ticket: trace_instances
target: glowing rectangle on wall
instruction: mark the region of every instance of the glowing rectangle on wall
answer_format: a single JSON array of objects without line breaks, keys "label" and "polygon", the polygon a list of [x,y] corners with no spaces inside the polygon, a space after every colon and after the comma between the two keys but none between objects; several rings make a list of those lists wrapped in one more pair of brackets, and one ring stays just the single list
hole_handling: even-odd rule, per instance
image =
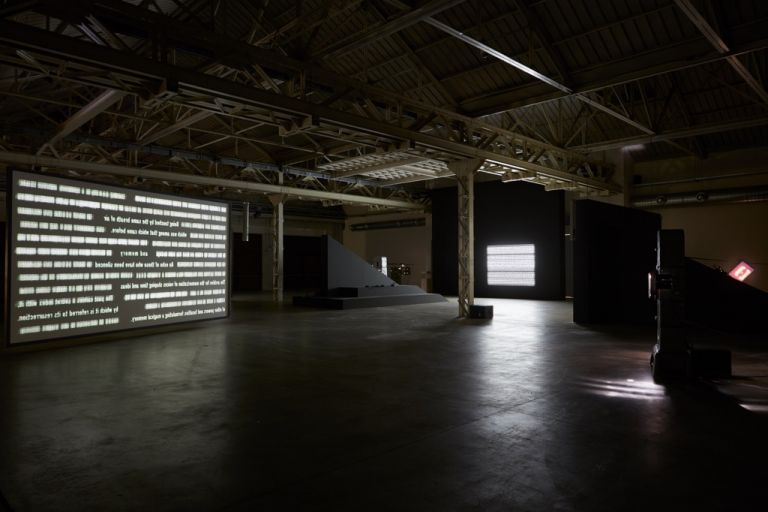
[{"label": "glowing rectangle on wall", "polygon": [[733,278],[739,281],[743,281],[751,275],[754,271],[754,269],[744,261],[742,261],[728,273]]},{"label": "glowing rectangle on wall", "polygon": [[535,286],[535,244],[517,244],[515,245],[497,245],[487,246],[487,284],[497,286]]},{"label": "glowing rectangle on wall", "polygon": [[10,344],[38,341],[227,316],[229,308],[229,206],[225,203],[194,198],[186,198],[74,180],[49,175],[13,172],[10,199],[8,339]]}]

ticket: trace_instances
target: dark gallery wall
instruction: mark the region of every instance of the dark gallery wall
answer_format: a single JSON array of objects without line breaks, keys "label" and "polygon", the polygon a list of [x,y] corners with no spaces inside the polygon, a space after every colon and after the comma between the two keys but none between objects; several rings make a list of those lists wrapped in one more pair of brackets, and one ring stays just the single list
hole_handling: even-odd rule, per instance
[{"label": "dark gallery wall", "polygon": [[242,241],[242,233],[234,233],[232,239],[232,292],[257,292],[262,290],[262,235],[251,233],[247,242]]},{"label": "dark gallery wall", "polygon": [[305,290],[322,288],[323,275],[322,260],[322,237],[304,236],[284,236],[284,290]]},{"label": "dark gallery wall", "polygon": [[576,200],[573,206],[574,296],[574,321],[578,323],[653,323],[655,313],[655,303],[648,298],[648,273],[654,271],[656,264],[656,242],[657,232],[661,227],[661,219],[658,214],[636,209],[617,206],[590,200]]},{"label": "dark gallery wall", "polygon": [[[546,192],[543,187],[526,183],[485,182],[475,184],[475,296],[482,297],[540,299],[563,299],[565,295],[564,270],[564,197],[562,192]],[[458,286],[458,200],[456,187],[432,190],[433,220],[432,236],[433,284],[435,292],[447,295],[456,295]],[[490,244],[536,244],[536,287],[488,286],[486,278],[486,248]]]},{"label": "dark gallery wall", "polygon": [[[309,290],[322,288],[324,276],[322,249],[323,236],[284,236],[284,290]],[[271,254],[268,247],[265,255],[263,251],[264,237],[270,235],[264,235],[251,233],[249,242],[243,242],[241,233],[234,233],[232,239],[232,292],[258,292],[263,290],[263,258],[270,258]]]}]

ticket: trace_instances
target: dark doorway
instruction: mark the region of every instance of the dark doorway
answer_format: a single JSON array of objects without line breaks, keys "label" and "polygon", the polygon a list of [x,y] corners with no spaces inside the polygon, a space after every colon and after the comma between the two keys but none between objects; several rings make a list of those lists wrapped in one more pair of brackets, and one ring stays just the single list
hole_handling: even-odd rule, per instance
[{"label": "dark doorway", "polygon": [[284,237],[284,290],[301,290],[320,289],[322,285],[322,276],[321,237],[288,236]]},{"label": "dark doorway", "polygon": [[232,239],[232,292],[254,292],[262,290],[262,235],[250,234],[250,240],[246,242],[242,241],[242,233],[235,233]]}]

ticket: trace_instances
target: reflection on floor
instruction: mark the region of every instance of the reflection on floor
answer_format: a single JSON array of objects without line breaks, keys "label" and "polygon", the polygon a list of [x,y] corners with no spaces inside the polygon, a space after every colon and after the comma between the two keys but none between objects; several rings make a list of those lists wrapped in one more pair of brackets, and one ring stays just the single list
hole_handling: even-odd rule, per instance
[{"label": "reflection on floor", "polygon": [[768,488],[764,481],[768,449],[768,355],[764,348],[734,349],[735,379],[718,383],[682,383],[665,389],[650,382],[648,363],[654,330],[629,328],[589,329],[572,323],[569,303],[504,300],[479,301],[495,305],[492,321],[456,321],[456,302],[347,311],[320,311],[267,305],[259,295],[238,300],[231,319],[204,323],[182,331],[0,358],[0,487],[15,511],[90,510],[439,510],[765,510]]}]

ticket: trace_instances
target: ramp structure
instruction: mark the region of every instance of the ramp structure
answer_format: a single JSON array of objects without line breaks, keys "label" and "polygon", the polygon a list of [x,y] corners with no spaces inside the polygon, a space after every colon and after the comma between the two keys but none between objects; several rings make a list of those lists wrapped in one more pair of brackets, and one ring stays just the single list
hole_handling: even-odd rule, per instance
[{"label": "ramp structure", "polygon": [[732,278],[724,271],[715,269],[687,257],[686,262],[687,286],[686,301],[687,305],[686,318],[689,323],[731,333],[764,336],[768,335],[768,322],[765,315],[768,310],[768,293]]},{"label": "ramp structure", "polygon": [[293,305],[318,307],[332,309],[343,309],[442,302],[446,299],[441,295],[424,292],[420,287],[411,285],[400,285],[374,268],[367,262],[346,248],[332,237],[325,235],[322,244],[323,272],[323,289],[315,295],[293,297]]}]

